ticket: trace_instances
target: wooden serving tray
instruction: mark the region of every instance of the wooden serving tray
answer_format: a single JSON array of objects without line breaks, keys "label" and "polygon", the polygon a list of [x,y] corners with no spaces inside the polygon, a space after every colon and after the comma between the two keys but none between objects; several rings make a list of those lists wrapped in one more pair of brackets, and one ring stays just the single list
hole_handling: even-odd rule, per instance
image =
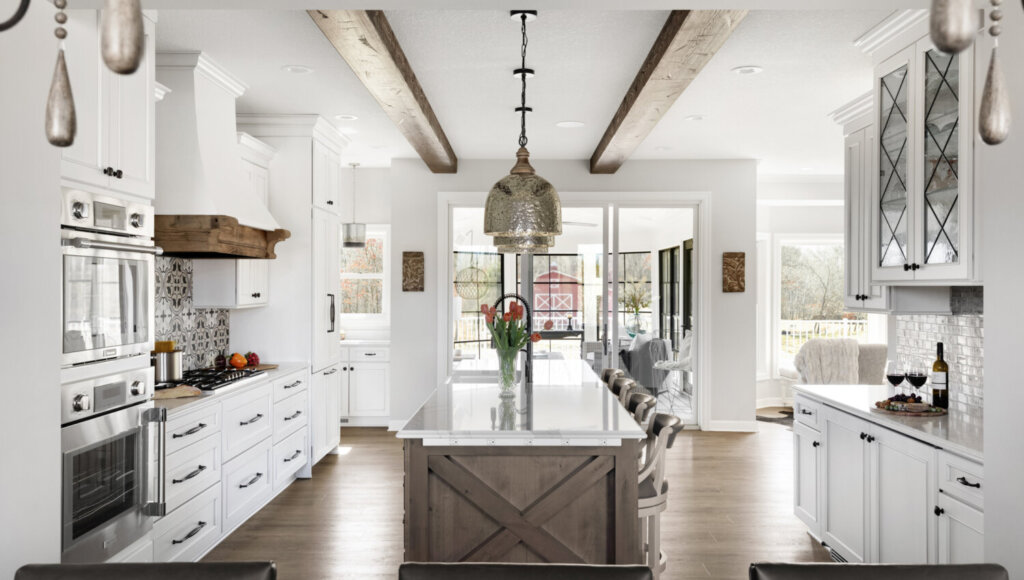
[{"label": "wooden serving tray", "polygon": [[948,410],[935,407],[930,407],[937,410],[923,411],[892,411],[885,408],[880,402],[876,402],[876,410],[883,413],[900,416],[923,417],[943,416],[947,414]]}]

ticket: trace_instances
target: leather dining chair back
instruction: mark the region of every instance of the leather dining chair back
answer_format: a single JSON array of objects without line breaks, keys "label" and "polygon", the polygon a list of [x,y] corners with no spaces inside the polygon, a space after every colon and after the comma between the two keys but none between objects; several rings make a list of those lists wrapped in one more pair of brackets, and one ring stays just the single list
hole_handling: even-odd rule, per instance
[{"label": "leather dining chair back", "polygon": [[199,563],[114,563],[92,564],[35,564],[23,566],[15,573],[14,580],[276,580],[276,566],[274,562],[221,562]]},{"label": "leather dining chair back", "polygon": [[951,565],[898,565],[876,564],[825,564],[777,563],[753,563],[749,569],[749,580],[815,580],[825,578],[832,580],[1008,580],[1009,576],[1004,567],[993,564]]}]

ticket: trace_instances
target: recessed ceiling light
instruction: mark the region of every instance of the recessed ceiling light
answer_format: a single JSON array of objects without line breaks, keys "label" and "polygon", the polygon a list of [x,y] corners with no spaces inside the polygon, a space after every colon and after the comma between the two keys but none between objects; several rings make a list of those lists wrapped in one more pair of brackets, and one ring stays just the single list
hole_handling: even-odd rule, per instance
[{"label": "recessed ceiling light", "polygon": [[762,67],[755,65],[745,65],[741,66],[738,66],[730,70],[735,73],[741,75],[751,75],[760,73],[764,70]]},{"label": "recessed ceiling light", "polygon": [[670,151],[673,147],[665,146],[656,146],[655,149],[657,151],[662,151],[662,152],[666,151]]},{"label": "recessed ceiling light", "polygon": [[285,65],[281,67],[283,71],[288,72],[294,74],[305,74],[312,73],[314,69],[310,67],[303,65],[291,64],[289,65]]},{"label": "recessed ceiling light", "polygon": [[581,121],[566,120],[555,123],[556,127],[563,128],[579,128],[585,126],[585,123]]},{"label": "recessed ceiling light", "polygon": [[693,115],[689,115],[684,118],[685,121],[701,121],[705,119],[704,115],[698,114],[691,114]]},{"label": "recessed ceiling light", "polygon": [[339,121],[354,121],[359,119],[359,117],[355,115],[347,114],[339,114],[335,115],[335,119]]}]

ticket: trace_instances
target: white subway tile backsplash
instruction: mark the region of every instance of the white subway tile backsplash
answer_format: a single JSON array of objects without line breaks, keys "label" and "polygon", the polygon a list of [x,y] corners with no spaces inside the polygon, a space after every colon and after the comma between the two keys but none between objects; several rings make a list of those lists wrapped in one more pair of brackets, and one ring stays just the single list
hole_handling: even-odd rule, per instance
[{"label": "white subway tile backsplash", "polygon": [[954,307],[960,299],[960,311],[967,311],[972,313],[948,315],[896,315],[897,354],[904,363],[930,371],[936,355],[936,343],[944,342],[944,357],[950,367],[948,382],[950,407],[965,411],[981,413],[983,404],[983,316],[981,312],[980,293],[968,288],[968,292],[954,292]]}]

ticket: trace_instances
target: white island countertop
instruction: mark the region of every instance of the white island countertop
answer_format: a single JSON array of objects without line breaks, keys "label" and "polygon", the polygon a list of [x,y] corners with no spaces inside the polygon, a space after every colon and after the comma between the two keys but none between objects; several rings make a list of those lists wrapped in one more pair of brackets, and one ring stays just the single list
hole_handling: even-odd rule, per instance
[{"label": "white island countertop", "polygon": [[888,385],[808,385],[798,384],[793,386],[797,392],[837,409],[849,413],[934,446],[979,462],[983,462],[983,430],[981,414],[962,412],[951,408],[947,415],[928,417],[903,416],[885,413],[875,407],[875,402],[886,399],[896,391]]},{"label": "white island countertop", "polygon": [[639,440],[645,438],[645,433],[585,362],[577,360],[538,360],[534,362],[532,387],[520,385],[512,402],[503,404],[497,380],[450,378],[437,389],[397,434],[400,439],[422,439],[424,445],[463,446],[620,446],[623,439]]}]

